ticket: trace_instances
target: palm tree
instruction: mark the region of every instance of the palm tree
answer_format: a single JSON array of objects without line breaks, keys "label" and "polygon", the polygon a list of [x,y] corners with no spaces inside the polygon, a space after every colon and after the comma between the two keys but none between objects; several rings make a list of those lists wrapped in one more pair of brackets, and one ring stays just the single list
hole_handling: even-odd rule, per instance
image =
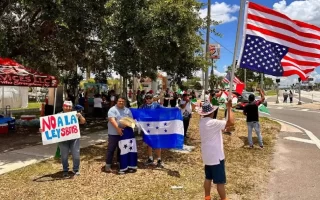
[{"label": "palm tree", "polygon": [[224,88],[225,85],[223,81],[224,77],[223,76],[219,76],[218,78],[217,76],[217,87]]}]

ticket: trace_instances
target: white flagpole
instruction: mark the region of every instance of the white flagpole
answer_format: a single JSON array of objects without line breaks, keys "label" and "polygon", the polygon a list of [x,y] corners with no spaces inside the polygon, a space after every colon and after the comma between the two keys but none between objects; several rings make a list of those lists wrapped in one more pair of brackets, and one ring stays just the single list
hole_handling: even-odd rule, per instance
[{"label": "white flagpole", "polygon": [[228,100],[229,99],[233,98],[231,97],[233,88],[233,82],[235,75],[234,76],[235,71],[236,63],[237,52],[239,47],[239,41],[240,35],[241,23],[244,22],[244,18],[243,20],[244,14],[244,9],[246,1],[247,0],[240,0],[240,7],[238,21],[236,37],[234,52],[233,59],[231,74],[231,78],[229,88]]}]

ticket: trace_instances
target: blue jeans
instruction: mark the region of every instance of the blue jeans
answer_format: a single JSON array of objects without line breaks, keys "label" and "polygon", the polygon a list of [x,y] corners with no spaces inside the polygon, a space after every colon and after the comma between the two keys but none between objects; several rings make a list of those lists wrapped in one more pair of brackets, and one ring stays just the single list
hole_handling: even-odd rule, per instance
[{"label": "blue jeans", "polygon": [[62,142],[59,143],[59,146],[61,155],[61,159],[63,167],[63,171],[65,172],[69,171],[69,165],[68,160],[69,152],[71,151],[73,162],[73,171],[75,172],[79,171],[80,161],[80,140],[78,139],[73,139],[75,140],[70,140]]},{"label": "blue jeans", "polygon": [[247,122],[248,130],[248,142],[251,147],[253,145],[252,136],[252,130],[255,129],[256,134],[258,138],[259,144],[261,146],[263,146],[263,143],[261,134],[260,129],[260,125],[258,121],[253,121],[255,122]]}]

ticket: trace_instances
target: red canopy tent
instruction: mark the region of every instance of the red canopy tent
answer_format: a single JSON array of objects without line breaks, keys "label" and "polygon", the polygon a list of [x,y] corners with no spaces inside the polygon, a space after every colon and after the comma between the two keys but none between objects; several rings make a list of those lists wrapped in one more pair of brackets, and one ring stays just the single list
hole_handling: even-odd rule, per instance
[{"label": "red canopy tent", "polygon": [[7,86],[17,86],[38,87],[57,87],[59,82],[57,78],[53,76],[38,72],[32,69],[24,67],[24,66],[8,58],[0,58],[0,85]]},{"label": "red canopy tent", "polygon": [[[57,78],[53,76],[38,72],[32,69],[25,67],[22,65],[8,58],[0,58],[0,86],[14,86],[37,87],[48,87],[55,88],[57,87],[59,82]],[[2,99],[4,99],[4,87],[2,87]],[[56,97],[56,90],[55,92],[55,99]],[[3,104],[2,107],[4,110],[4,106]],[[2,101],[3,103],[4,104],[4,101]]]}]

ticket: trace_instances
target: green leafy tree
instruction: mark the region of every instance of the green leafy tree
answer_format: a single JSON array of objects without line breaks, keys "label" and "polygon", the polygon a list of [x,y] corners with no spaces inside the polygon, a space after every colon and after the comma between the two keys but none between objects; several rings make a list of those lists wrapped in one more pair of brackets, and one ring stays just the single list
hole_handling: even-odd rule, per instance
[{"label": "green leafy tree", "polygon": [[264,84],[266,88],[266,89],[270,89],[273,85],[274,87],[274,82],[272,78],[267,77],[265,78],[264,79]]},{"label": "green leafy tree", "polygon": [[107,0],[97,0],[93,1],[77,0],[72,1],[58,0],[54,1],[50,0],[46,1],[40,0],[6,0],[1,4],[0,17],[0,55],[4,57],[10,57],[31,68],[48,73],[59,76],[62,70],[69,71],[76,71],[76,67],[85,68],[91,67],[98,68],[106,68],[108,59],[107,50],[101,40],[96,38],[101,38],[101,30],[105,29],[103,17],[106,11],[104,7]]},{"label": "green leafy tree", "polygon": [[202,83],[196,82],[193,88],[196,90],[202,90],[203,88],[201,84]]},{"label": "green leafy tree", "polygon": [[205,21],[199,17],[199,10],[202,4],[194,0],[177,1],[151,0],[134,0],[130,1],[124,0],[110,0],[106,5],[107,11],[106,22],[108,29],[105,30],[104,41],[110,47],[109,50],[112,54],[112,68],[122,76],[127,78],[133,75],[141,74],[141,76],[147,76],[155,79],[158,69],[167,72],[179,86],[182,86],[182,78],[192,78],[192,72],[201,69],[207,62],[203,59],[202,45],[204,44],[200,30],[203,26]]}]

